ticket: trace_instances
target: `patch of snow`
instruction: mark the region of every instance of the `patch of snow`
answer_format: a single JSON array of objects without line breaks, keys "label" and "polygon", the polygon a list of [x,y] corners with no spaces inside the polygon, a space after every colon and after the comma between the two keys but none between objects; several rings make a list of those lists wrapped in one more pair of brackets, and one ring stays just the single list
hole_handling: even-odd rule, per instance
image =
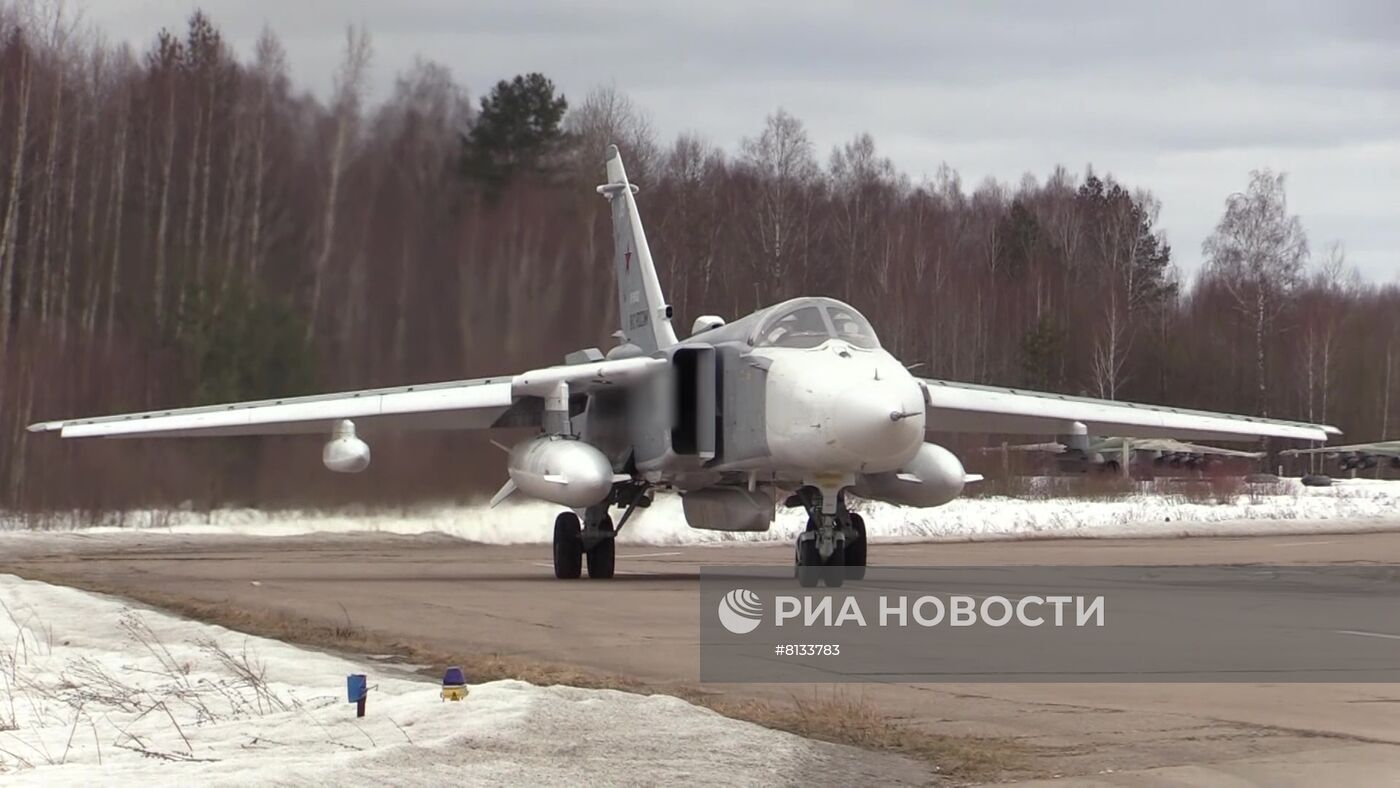
[{"label": "patch of snow", "polygon": [[[1156,491],[1144,485],[1138,493],[1109,499],[979,497],[958,499],[941,508],[921,509],[869,501],[858,503],[873,541],[930,541],[1078,536],[1159,536],[1290,532],[1389,527],[1400,523],[1400,481],[1344,479],[1327,488],[1305,487],[1291,478],[1221,503],[1197,503],[1182,495]],[[54,529],[99,534],[141,530],[190,535],[292,536],[319,533],[378,533],[408,535],[435,533],[490,544],[545,543],[551,538],[553,520],[561,507],[542,502],[510,501],[492,510],[484,505],[419,507],[393,512],[348,511],[336,512],[229,509],[210,512],[127,512],[116,522],[94,527],[76,518],[59,518],[46,525]],[[638,510],[619,536],[623,544],[663,546],[731,542],[790,542],[806,525],[802,510],[779,507],[774,527],[763,533],[734,533],[696,530],[686,526],[678,495],[659,493],[651,507]],[[21,529],[25,524],[16,518],[0,518],[0,531]]]},{"label": "patch of snow", "polygon": [[[437,685],[372,663],[366,664],[148,610],[133,610],[117,599],[0,574],[0,780],[7,785],[240,785],[270,783],[342,785],[543,784],[774,784],[797,774],[823,745],[725,717],[673,697],[500,681],[472,686],[465,702],[441,702]],[[358,719],[345,696],[345,675],[366,672],[370,685],[366,718]]]}]

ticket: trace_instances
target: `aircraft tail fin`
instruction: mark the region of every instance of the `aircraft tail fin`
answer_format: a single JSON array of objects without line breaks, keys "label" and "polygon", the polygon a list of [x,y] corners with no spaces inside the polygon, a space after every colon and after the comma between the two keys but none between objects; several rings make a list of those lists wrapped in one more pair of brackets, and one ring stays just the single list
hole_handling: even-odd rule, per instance
[{"label": "aircraft tail fin", "polygon": [[676,344],[677,338],[671,323],[672,311],[664,298],[634,198],[637,188],[628,181],[617,146],[611,144],[607,150],[606,166],[608,182],[597,187],[597,191],[609,200],[612,213],[615,248],[614,261],[618,289],[621,330],[625,340],[649,354]]}]

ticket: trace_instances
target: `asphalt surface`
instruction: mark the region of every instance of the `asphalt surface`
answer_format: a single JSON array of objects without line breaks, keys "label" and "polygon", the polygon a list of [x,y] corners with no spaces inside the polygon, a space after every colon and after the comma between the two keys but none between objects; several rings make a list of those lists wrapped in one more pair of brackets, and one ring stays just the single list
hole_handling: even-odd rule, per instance
[{"label": "asphalt surface", "polygon": [[[31,542],[5,541],[0,571],[90,580],[120,592],[177,594],[254,611],[282,611],[330,622],[345,621],[408,642],[454,651],[502,653],[639,678],[655,684],[696,684],[698,673],[698,576],[701,565],[783,565],[792,559],[786,544],[621,549],[613,581],[556,581],[551,574],[548,545],[488,546],[438,537],[339,536],[251,538],[119,534],[99,537],[57,536]],[[1400,684],[1119,684],[861,684],[848,689],[901,720],[946,734],[1013,737],[1034,752],[1034,767],[1050,779],[1064,775],[1077,785],[1244,785],[1400,784]],[[871,561],[889,565],[1123,565],[1400,564],[1400,532],[1306,536],[873,545]],[[822,691],[808,685],[706,685],[717,691],[785,700]]]}]

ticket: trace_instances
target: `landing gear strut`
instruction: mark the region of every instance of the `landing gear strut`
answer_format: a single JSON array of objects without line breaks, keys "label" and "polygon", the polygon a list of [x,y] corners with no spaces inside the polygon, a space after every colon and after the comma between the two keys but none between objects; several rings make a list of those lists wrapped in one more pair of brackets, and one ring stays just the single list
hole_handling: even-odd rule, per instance
[{"label": "landing gear strut", "polygon": [[860,580],[864,578],[867,554],[866,530],[863,517],[846,509],[844,494],[838,494],[835,512],[824,512],[821,492],[813,487],[804,487],[789,500],[789,505],[802,505],[808,513],[807,529],[797,538],[795,553],[795,575],[802,587],[814,587],[823,581],[829,587],[840,587],[846,579]]}]

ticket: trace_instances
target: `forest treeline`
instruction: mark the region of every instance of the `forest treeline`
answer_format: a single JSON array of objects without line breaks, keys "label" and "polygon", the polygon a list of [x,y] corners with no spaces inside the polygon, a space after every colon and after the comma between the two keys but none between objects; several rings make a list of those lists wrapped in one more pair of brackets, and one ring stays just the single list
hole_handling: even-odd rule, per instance
[{"label": "forest treeline", "polygon": [[917,182],[899,171],[866,133],[824,152],[815,147],[800,120],[778,108],[732,150],[694,134],[659,140],[643,111],[612,86],[567,98],[542,74],[522,75],[472,93],[439,64],[419,60],[375,104],[366,99],[374,52],[367,33],[351,28],[330,96],[319,100],[296,87],[276,33],[265,30],[251,52],[234,52],[212,19],[196,11],[182,29],[156,31],[143,50],[108,43],[47,6],[0,1],[0,506],[101,508],[156,503],[399,501],[491,489],[503,479],[499,454],[478,435],[408,435],[377,442],[372,471],[347,480],[321,470],[318,441],[308,438],[74,443],[25,433],[24,425],[43,419],[495,374],[554,363],[581,346],[609,347],[617,322],[608,213],[596,192],[606,143],[619,143],[636,184],[653,251],[682,331],[701,313],[733,317],[796,294],[826,294],[848,301],[871,317],[886,347],[926,376],[1334,423],[1356,440],[1400,435],[1400,288],[1365,282],[1348,267],[1340,243],[1311,241],[1287,207],[1284,175],[1261,169],[1226,199],[1199,276],[1179,275],[1150,190],[1086,170],[968,186],[951,167]]}]

